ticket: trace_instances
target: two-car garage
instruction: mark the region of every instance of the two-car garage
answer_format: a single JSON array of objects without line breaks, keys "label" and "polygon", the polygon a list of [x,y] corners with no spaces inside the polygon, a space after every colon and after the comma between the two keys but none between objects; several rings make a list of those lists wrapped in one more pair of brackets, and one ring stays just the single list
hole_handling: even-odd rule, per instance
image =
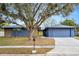
[{"label": "two-car garage", "polygon": [[68,26],[60,25],[62,26],[57,26],[49,27],[45,28],[43,32],[44,34],[44,36],[49,37],[73,37],[75,34],[75,27],[73,26]]}]

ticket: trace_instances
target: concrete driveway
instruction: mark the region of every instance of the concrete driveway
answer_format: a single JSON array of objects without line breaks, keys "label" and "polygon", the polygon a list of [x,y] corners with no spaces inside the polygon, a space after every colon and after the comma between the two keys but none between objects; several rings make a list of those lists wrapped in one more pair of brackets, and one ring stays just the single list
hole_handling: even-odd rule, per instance
[{"label": "concrete driveway", "polygon": [[55,40],[55,48],[46,54],[47,55],[62,56],[79,56],[79,40],[72,38],[67,37],[65,38],[54,38]]}]

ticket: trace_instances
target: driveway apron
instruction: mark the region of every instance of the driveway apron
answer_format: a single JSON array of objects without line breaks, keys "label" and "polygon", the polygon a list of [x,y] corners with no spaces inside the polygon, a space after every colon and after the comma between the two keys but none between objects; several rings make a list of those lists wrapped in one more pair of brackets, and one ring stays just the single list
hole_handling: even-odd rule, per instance
[{"label": "driveway apron", "polygon": [[63,37],[63,38],[58,37],[53,39],[55,39],[55,48],[48,52],[47,55],[62,56],[78,56],[79,54],[79,40],[78,40],[74,38],[67,37]]}]

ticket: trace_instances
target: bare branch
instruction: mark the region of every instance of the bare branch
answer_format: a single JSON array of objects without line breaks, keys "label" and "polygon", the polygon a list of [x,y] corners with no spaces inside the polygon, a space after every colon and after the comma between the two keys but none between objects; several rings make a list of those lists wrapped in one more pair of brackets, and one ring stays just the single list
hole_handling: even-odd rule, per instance
[{"label": "bare branch", "polygon": [[37,2],[35,6],[34,5],[33,14],[35,11],[36,7],[38,4]]},{"label": "bare branch", "polygon": [[[49,14],[49,13],[43,17],[44,17],[45,19],[42,19],[42,18],[34,25],[39,24],[38,26],[40,26],[45,20],[47,18],[62,10],[65,7],[68,5],[67,4],[61,8],[55,11],[55,12]],[[45,17],[47,17],[45,18]],[[39,24],[40,23],[40,24]]]},{"label": "bare branch", "polygon": [[41,5],[41,2],[38,7],[37,8],[37,9],[34,14],[33,17],[34,18],[39,9]]}]

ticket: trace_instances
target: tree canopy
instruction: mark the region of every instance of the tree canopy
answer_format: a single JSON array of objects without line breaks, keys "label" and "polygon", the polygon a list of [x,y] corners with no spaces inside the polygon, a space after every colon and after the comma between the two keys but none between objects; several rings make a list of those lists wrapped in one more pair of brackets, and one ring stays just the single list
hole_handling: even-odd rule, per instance
[{"label": "tree canopy", "polygon": [[[14,20],[20,19],[20,20],[24,21],[26,28],[26,29],[32,33],[34,29],[37,29],[45,20],[54,15],[57,15],[62,14],[63,16],[67,16],[68,15],[72,12],[74,8],[74,4],[66,3],[5,3],[7,4],[4,3],[0,4],[0,11],[1,15],[0,13],[0,18],[3,18],[1,19],[6,21],[4,22],[12,23],[22,26],[24,25],[17,24]],[[3,15],[7,16],[5,18],[1,16]]]},{"label": "tree canopy", "polygon": [[40,26],[42,22],[43,24],[43,20],[44,21],[49,17],[53,15],[63,14],[64,15],[68,15],[73,9],[73,4],[59,4],[45,3],[46,4],[38,3],[34,3],[36,4],[32,3],[22,4],[24,3],[20,4],[0,4],[0,12],[7,16],[6,18],[11,17],[13,18],[11,19],[17,19],[18,18],[23,21],[24,21],[25,24],[27,29],[32,28],[30,27]]},{"label": "tree canopy", "polygon": [[74,26],[78,25],[74,22],[76,21],[71,19],[67,19],[62,22],[61,23],[61,24],[70,26]]}]

